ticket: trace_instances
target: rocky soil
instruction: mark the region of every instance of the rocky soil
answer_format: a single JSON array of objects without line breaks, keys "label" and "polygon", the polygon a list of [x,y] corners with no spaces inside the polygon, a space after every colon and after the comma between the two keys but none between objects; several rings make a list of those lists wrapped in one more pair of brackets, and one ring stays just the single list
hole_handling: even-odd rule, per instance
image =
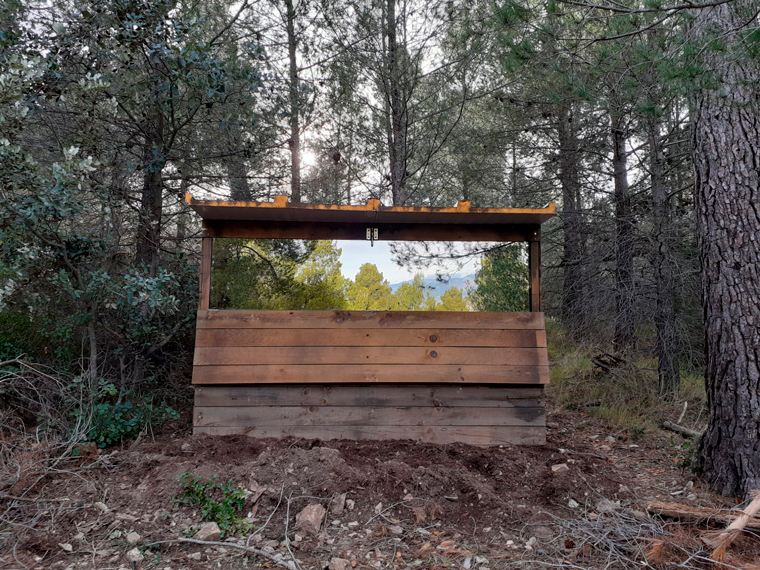
[{"label": "rocky soil", "polygon": [[[565,412],[551,416],[546,446],[496,446],[485,449],[462,445],[438,445],[410,442],[371,442],[192,437],[186,434],[166,435],[122,449],[82,455],[43,475],[40,481],[0,493],[0,568],[78,569],[111,568],[191,570],[204,568],[377,569],[635,568],[650,567],[712,568],[701,545],[697,528],[646,514],[647,500],[665,500],[693,506],[735,506],[735,502],[709,494],[683,464],[687,457],[679,438],[662,432],[631,439],[580,413]],[[215,476],[245,490],[243,507],[236,513],[238,530],[224,530],[204,519],[201,506],[177,500],[183,494],[179,478],[186,472],[204,478]],[[725,567],[751,568],[760,541],[750,536],[730,548]]]}]

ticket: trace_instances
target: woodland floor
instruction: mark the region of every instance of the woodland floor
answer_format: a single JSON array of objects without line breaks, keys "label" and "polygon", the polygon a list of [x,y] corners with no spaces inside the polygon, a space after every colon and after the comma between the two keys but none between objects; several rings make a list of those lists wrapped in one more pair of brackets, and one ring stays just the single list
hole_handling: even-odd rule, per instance
[{"label": "woodland floor", "polygon": [[[375,442],[284,440],[253,440],[245,437],[199,438],[180,432],[94,456],[70,460],[45,474],[23,501],[0,497],[5,524],[0,524],[0,568],[78,569],[87,568],[201,569],[276,568],[276,563],[231,547],[158,542],[191,536],[202,522],[199,508],[173,501],[180,493],[179,476],[185,473],[212,476],[247,488],[266,489],[254,504],[250,495],[241,517],[251,513],[252,532],[221,539],[254,547],[305,569],[325,568],[335,557],[332,568],[504,569],[509,568],[716,568],[699,545],[699,526],[644,516],[646,500],[674,501],[693,506],[735,506],[735,501],[710,494],[683,464],[682,438],[663,432],[646,433],[634,439],[610,431],[609,427],[580,411],[551,413],[546,446],[499,446],[485,449],[462,445],[438,445],[409,442]],[[295,529],[295,515],[308,504],[319,503],[326,507],[342,493],[349,499],[343,512],[329,512],[320,535],[303,535]],[[760,539],[750,536],[731,547],[724,568],[749,568],[760,559]],[[29,488],[35,449],[29,450],[29,474],[17,489]],[[126,553],[138,546],[144,560],[130,563]],[[141,535],[136,545],[126,543],[130,531]],[[554,473],[551,466],[563,463],[569,469]]]}]

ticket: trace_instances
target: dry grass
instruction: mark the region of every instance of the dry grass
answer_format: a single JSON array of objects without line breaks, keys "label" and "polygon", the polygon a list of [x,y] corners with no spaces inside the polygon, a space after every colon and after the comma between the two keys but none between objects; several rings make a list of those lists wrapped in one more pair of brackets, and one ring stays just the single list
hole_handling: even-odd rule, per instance
[{"label": "dry grass", "polygon": [[634,435],[655,429],[665,420],[676,422],[687,404],[682,424],[700,430],[704,427],[706,399],[703,380],[697,372],[682,371],[678,397],[672,401],[665,400],[658,392],[657,360],[648,354],[627,355],[628,361],[626,365],[608,371],[594,366],[591,359],[596,355],[610,349],[606,347],[573,343],[555,321],[547,319],[547,334],[549,341],[549,356],[552,367],[551,382],[548,393],[555,406],[562,409],[585,410],[610,424]]}]

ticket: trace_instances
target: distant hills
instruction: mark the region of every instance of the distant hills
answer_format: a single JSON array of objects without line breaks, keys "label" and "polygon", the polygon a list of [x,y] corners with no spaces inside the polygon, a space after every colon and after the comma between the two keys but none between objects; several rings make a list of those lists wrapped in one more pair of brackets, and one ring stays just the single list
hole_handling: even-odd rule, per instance
[{"label": "distant hills", "polygon": [[[459,274],[454,274],[446,281],[440,281],[436,275],[428,276],[424,276],[424,282],[426,286],[426,292],[433,297],[439,298],[450,288],[455,287],[465,292],[476,287],[474,279],[476,275],[474,274],[465,275]],[[399,283],[391,284],[390,286],[394,294],[403,283],[411,284],[414,280],[408,280]]]}]

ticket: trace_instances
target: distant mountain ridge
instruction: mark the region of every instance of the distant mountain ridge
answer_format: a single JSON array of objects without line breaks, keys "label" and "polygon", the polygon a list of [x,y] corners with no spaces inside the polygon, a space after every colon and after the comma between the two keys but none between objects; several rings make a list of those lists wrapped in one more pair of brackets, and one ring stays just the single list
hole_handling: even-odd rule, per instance
[{"label": "distant mountain ridge", "polygon": [[[477,287],[474,280],[475,274],[464,275],[458,274],[454,274],[446,281],[440,281],[436,275],[426,276],[423,278],[426,288],[426,292],[433,297],[439,298],[450,288],[455,287],[465,292],[469,290]],[[403,283],[413,284],[412,279],[398,283],[390,284],[391,290],[395,293]]]}]

